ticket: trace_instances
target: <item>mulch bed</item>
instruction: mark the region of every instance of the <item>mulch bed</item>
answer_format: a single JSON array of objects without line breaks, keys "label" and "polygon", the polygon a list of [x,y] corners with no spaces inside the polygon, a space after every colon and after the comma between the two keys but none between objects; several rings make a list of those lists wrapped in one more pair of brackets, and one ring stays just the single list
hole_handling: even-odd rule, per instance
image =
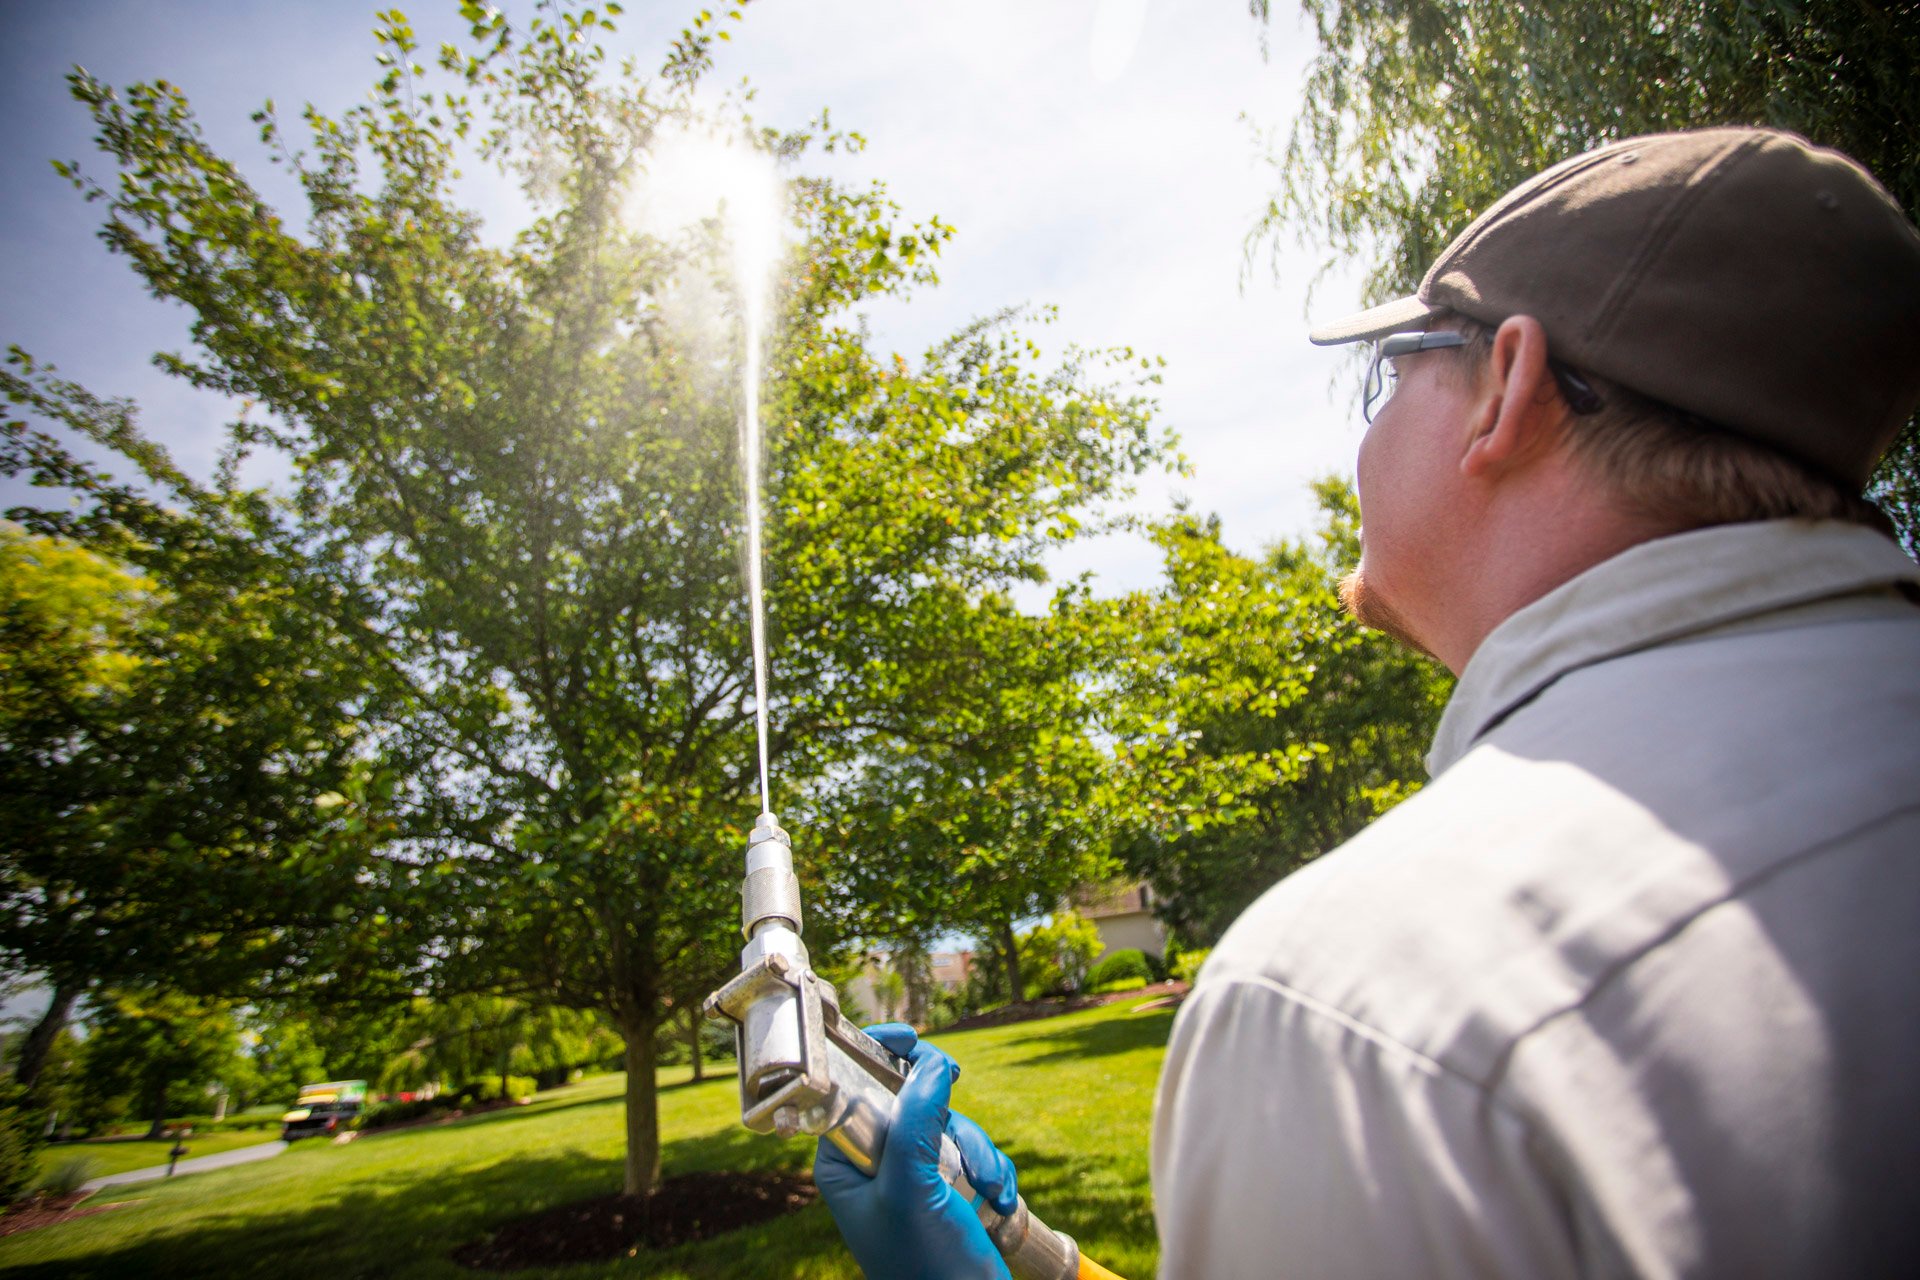
[{"label": "mulch bed", "polygon": [[449,1256],[472,1270],[504,1271],[637,1255],[641,1249],[661,1249],[699,1241],[800,1210],[818,1197],[811,1178],[803,1174],[702,1172],[667,1178],[651,1197],[608,1196],[568,1204],[504,1224],[485,1239],[460,1246]]},{"label": "mulch bed", "polygon": [[948,1031],[995,1027],[1050,1017],[1137,998],[1158,996],[1164,998],[1155,1005],[1169,1008],[1168,999],[1175,1005],[1189,990],[1188,984],[1176,981],[1167,981],[1125,991],[1067,997],[1053,997],[1011,1004],[961,1019],[939,1030]]},{"label": "mulch bed", "polygon": [[60,1197],[47,1197],[18,1204],[7,1209],[0,1217],[0,1237],[119,1208],[134,1202],[117,1202],[79,1207],[93,1192],[77,1191]]}]

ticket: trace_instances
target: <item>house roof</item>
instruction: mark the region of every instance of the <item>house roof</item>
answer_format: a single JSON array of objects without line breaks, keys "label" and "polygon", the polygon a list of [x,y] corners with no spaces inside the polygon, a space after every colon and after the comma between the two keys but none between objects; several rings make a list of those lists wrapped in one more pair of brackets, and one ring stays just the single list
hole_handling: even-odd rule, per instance
[{"label": "house roof", "polygon": [[1098,919],[1149,912],[1151,908],[1151,890],[1143,881],[1130,884],[1115,885],[1083,886],[1071,895],[1072,904],[1081,914],[1091,919]]}]

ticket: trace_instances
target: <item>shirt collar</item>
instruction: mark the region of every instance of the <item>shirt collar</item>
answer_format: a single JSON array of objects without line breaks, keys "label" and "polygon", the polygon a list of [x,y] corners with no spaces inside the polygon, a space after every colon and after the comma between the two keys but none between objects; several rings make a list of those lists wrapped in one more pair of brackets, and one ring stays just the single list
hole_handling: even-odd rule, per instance
[{"label": "shirt collar", "polygon": [[1559,677],[1578,668],[1766,612],[1841,595],[1904,584],[1920,585],[1920,567],[1885,536],[1859,525],[1830,521],[1784,520],[1711,527],[1639,544],[1580,574],[1509,617],[1489,634],[1470,659],[1442,716],[1428,759],[1429,772],[1436,777],[1466,753],[1480,736]]}]

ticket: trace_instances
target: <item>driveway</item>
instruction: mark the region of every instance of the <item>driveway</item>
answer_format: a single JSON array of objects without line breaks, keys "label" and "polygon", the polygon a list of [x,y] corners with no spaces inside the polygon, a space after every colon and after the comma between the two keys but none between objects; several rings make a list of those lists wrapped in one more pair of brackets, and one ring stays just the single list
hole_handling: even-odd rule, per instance
[{"label": "driveway", "polygon": [[[211,1155],[180,1160],[174,1167],[175,1176],[206,1171],[253,1162],[279,1154],[288,1147],[285,1141],[275,1140],[270,1142],[241,1147]],[[99,1177],[84,1183],[82,1189],[95,1190],[112,1186],[164,1178],[169,1174],[166,1164]]]}]

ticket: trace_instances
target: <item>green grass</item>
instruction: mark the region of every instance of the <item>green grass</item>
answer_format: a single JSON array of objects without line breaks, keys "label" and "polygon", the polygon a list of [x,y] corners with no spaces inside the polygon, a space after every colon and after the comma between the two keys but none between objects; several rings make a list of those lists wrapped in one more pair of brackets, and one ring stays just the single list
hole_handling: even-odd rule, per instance
[{"label": "green grass", "polygon": [[[90,1164],[89,1178],[167,1164],[172,1139],[150,1140],[142,1138],[117,1138],[49,1144],[37,1152],[36,1167],[40,1176],[74,1158],[86,1159]],[[274,1140],[279,1137],[279,1127],[268,1129],[196,1131],[184,1140],[188,1150],[183,1159],[190,1159]]]},{"label": "green grass", "polygon": [[[177,1276],[477,1277],[448,1260],[448,1251],[505,1221],[547,1207],[616,1190],[620,1182],[622,1077],[610,1075],[541,1094],[532,1105],[430,1128],[362,1138],[348,1145],[304,1144],[257,1164],[103,1193],[94,1203],[127,1199],[133,1206],[0,1240],[0,1270],[18,1277],[162,1275]],[[1167,1011],[1133,1014],[1127,1002],[1047,1020],[935,1037],[963,1066],[954,1105],[982,1123],[1017,1163],[1023,1195],[1048,1222],[1075,1235],[1089,1254],[1130,1280],[1151,1277],[1158,1257],[1147,1184],[1147,1145],[1152,1093],[1172,1019]],[[655,1277],[665,1280],[860,1280],[823,1205],[783,1219],[657,1254],[517,1275]],[[665,1171],[808,1168],[813,1144],[754,1135],[739,1126],[735,1085],[730,1077],[694,1085],[682,1067],[662,1074],[661,1111]]]}]

